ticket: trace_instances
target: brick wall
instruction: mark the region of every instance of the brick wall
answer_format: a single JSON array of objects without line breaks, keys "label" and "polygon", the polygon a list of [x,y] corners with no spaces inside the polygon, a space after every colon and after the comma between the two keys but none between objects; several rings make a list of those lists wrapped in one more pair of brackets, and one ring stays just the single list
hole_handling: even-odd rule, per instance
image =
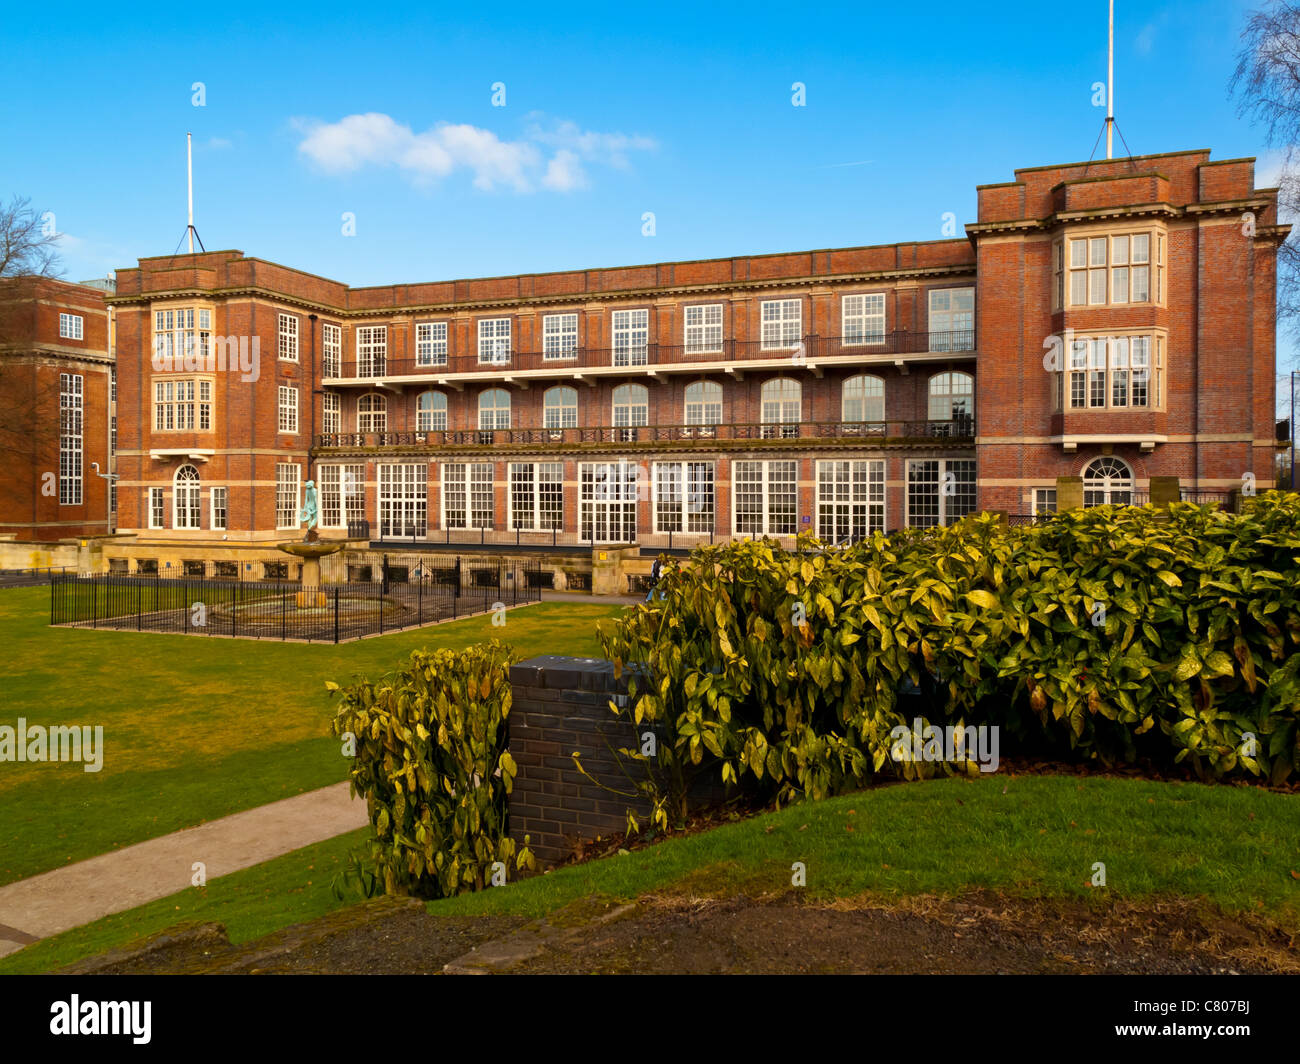
[{"label": "brick wall", "polygon": [[[554,863],[573,852],[574,841],[619,834],[626,830],[626,812],[631,808],[644,824],[650,805],[639,796],[630,798],[602,789],[577,771],[570,754],[578,750],[585,770],[608,786],[624,791],[633,790],[615,753],[619,748],[640,748],[638,734],[647,730],[609,712],[609,699],[619,697],[620,683],[614,677],[613,664],[607,660],[540,656],[511,667],[512,706],[509,718],[509,750],[519,769],[510,801],[510,836],[521,844],[527,834],[530,846],[542,864]],[[637,779],[646,769],[633,762],[625,770]]]}]

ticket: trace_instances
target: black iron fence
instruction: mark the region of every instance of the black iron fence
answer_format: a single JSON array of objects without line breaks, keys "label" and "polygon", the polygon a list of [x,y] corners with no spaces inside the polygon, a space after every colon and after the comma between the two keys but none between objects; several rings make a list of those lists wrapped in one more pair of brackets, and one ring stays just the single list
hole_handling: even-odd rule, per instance
[{"label": "black iron fence", "polygon": [[446,575],[382,562],[365,579],[310,587],[288,581],[251,581],[104,575],[80,577],[67,572],[51,578],[51,624],[108,629],[335,643],[434,623],[540,600],[540,583],[529,575],[538,566],[526,563],[458,560]]},{"label": "black iron fence", "polygon": [[0,587],[24,587],[37,586],[49,583],[55,575],[61,574],[69,571],[69,567],[37,567],[0,569]]}]

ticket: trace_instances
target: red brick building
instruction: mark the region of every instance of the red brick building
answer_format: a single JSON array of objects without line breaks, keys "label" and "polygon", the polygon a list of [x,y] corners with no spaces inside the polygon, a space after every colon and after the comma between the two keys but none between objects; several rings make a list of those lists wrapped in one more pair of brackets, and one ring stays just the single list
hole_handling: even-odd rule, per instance
[{"label": "red brick building", "polygon": [[1253,160],[1211,161],[1207,150],[1019,170],[1012,182],[979,188],[979,216],[961,239],[358,289],[231,251],[146,259],[118,273],[116,308],[121,421],[119,523],[143,551],[199,560],[276,558],[272,545],[296,531],[304,481],[320,485],[321,535],[389,542],[690,545],[713,538],[811,531],[830,541],[879,529],[946,522],[978,508],[1024,513],[1053,506],[1057,476],[1084,476],[1089,502],[1128,501],[1156,475],[1178,475],[1186,488],[1227,492],[1251,474],[1266,487],[1273,464],[1275,250],[1289,230],[1277,224],[1275,190],[1255,190]]},{"label": "red brick building", "polygon": [[111,531],[111,481],[96,475],[93,464],[103,473],[111,472],[113,365],[112,319],[102,290],[43,277],[25,277],[0,280],[0,440],[5,458],[0,474],[0,540],[45,542],[101,535]]}]

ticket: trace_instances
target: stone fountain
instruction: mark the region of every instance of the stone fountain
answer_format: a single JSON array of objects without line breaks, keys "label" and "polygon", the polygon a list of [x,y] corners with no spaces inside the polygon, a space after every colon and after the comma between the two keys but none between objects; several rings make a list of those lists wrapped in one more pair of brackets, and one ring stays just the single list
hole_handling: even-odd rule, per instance
[{"label": "stone fountain", "polygon": [[308,480],[305,485],[304,504],[299,514],[299,520],[307,525],[303,540],[277,544],[278,549],[301,560],[302,566],[300,591],[295,596],[296,606],[300,609],[320,609],[326,605],[327,596],[320,586],[320,558],[338,552],[346,545],[341,541],[321,541],[316,530],[318,519],[317,491],[313,480]]}]

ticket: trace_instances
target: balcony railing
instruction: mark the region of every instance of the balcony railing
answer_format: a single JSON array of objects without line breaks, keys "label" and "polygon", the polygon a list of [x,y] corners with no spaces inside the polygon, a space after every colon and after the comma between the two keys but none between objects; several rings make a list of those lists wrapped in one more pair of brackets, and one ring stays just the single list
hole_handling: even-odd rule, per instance
[{"label": "balcony railing", "polygon": [[367,448],[409,446],[436,448],[541,445],[655,444],[663,443],[830,439],[913,441],[947,439],[957,442],[971,442],[975,434],[974,417],[967,416],[948,420],[853,422],[746,423],[707,425],[676,425],[597,427],[398,431],[318,434],[314,439],[316,448]]},{"label": "balcony railing", "polygon": [[494,371],[577,370],[601,368],[647,369],[704,363],[752,362],[793,365],[825,358],[889,356],[916,354],[971,354],[975,348],[974,331],[920,332],[903,330],[858,338],[807,336],[797,345],[775,348],[758,341],[726,340],[715,346],[650,344],[603,348],[576,347],[561,353],[502,351],[481,359],[477,352],[436,356],[432,359],[379,357],[344,358],[337,374],[325,380],[336,381],[490,372]]}]

